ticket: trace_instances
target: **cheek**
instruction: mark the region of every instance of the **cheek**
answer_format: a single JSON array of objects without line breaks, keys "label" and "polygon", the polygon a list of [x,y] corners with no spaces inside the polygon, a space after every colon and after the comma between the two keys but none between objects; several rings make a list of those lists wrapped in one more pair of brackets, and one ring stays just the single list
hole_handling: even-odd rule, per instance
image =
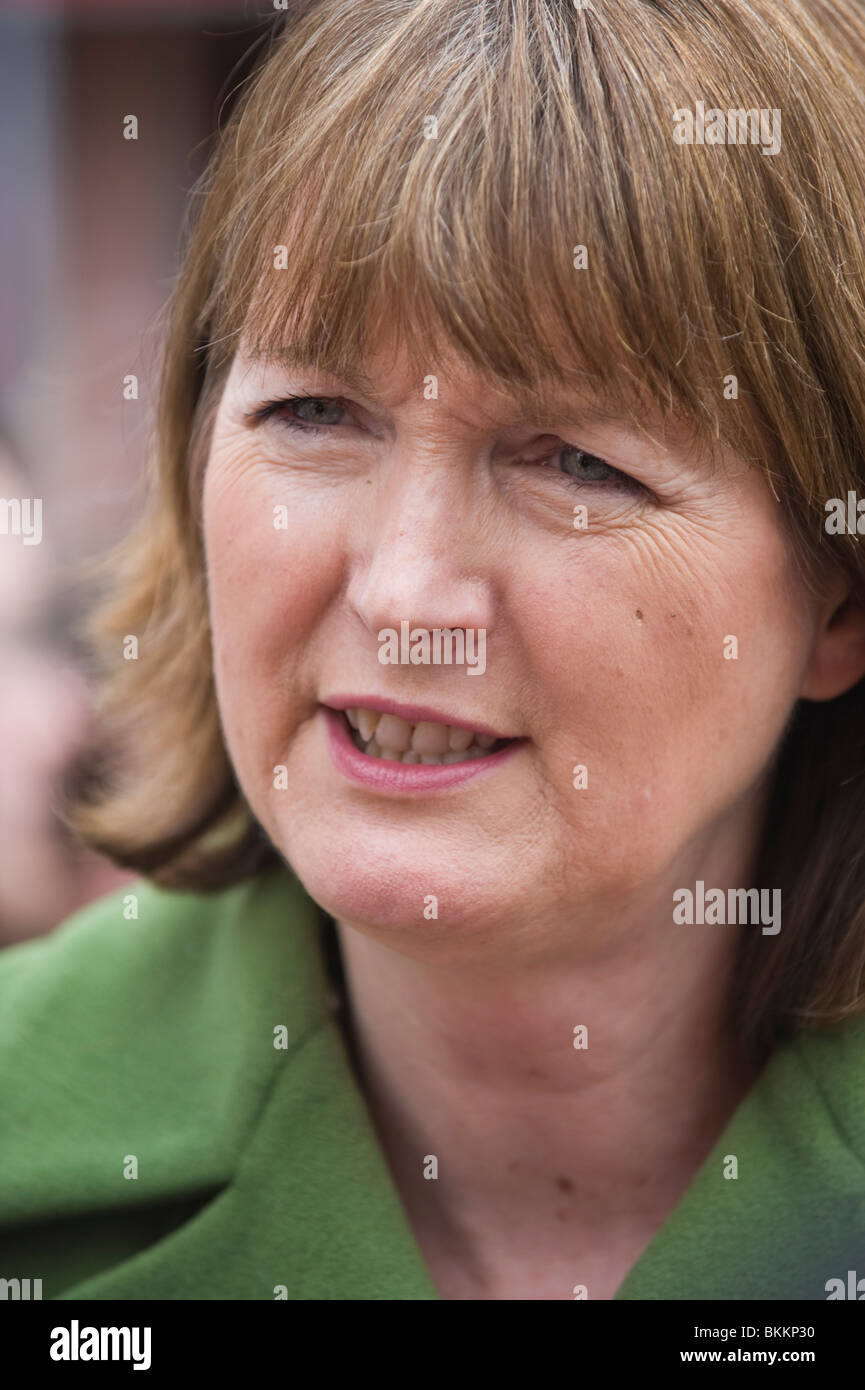
[{"label": "cheek", "polygon": [[300,497],[287,498],[276,470],[243,468],[236,457],[213,461],[204,482],[203,521],[215,682],[221,717],[231,757],[243,781],[271,766],[285,731],[302,716],[300,691],[304,688],[304,672],[313,659],[317,629],[338,579],[337,549],[316,514],[304,509]]},{"label": "cheek", "polygon": [[[758,780],[780,738],[799,688],[807,647],[807,624],[795,603],[787,549],[775,530],[761,526],[700,544],[619,543],[586,551],[564,572],[533,584],[518,626],[533,638],[524,658],[538,696],[540,754],[559,815],[583,834],[621,845],[634,867],[682,841],[702,823],[719,815]],[[573,786],[576,767],[585,767],[584,787]]]},{"label": "cheek", "polygon": [[225,460],[215,459],[207,471],[203,497],[203,520],[210,606],[217,657],[223,664],[235,655],[248,657],[254,666],[269,665],[306,634],[338,569],[337,547],[333,543],[333,525],[329,527],[316,500],[288,491],[276,469],[244,467],[244,458],[234,455]]}]

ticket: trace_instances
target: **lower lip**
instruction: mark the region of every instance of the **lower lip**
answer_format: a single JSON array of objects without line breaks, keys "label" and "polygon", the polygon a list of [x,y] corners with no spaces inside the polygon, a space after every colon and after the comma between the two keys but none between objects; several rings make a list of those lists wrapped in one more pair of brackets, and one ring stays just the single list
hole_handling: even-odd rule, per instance
[{"label": "lower lip", "polygon": [[521,745],[521,741],[511,742],[499,751],[461,763],[436,765],[406,764],[392,760],[370,757],[358,750],[349,734],[347,723],[343,715],[327,707],[322,707],[326,722],[329,747],[335,767],[353,782],[384,792],[402,794],[413,794],[444,790],[491,774],[512,757]]}]

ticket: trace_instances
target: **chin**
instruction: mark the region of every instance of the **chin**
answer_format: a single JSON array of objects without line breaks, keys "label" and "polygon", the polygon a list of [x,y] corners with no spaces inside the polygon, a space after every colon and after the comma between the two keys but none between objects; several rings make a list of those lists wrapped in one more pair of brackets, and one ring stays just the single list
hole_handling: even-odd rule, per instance
[{"label": "chin", "polygon": [[278,847],[312,899],[334,918],[356,926],[426,937],[469,932],[502,911],[496,882],[480,883],[465,867],[458,869],[454,854],[445,846],[436,854],[429,836],[413,835],[409,844],[395,844],[392,831],[384,844],[383,837],[334,834],[332,825],[321,836],[311,837],[307,831],[285,837]]}]

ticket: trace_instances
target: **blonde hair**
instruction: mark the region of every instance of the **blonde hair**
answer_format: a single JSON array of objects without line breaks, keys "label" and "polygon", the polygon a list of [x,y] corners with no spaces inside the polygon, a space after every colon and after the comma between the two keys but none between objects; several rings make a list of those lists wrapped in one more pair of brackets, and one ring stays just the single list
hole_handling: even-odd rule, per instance
[{"label": "blonde hair", "polygon": [[[383,327],[395,331],[423,372],[446,345],[508,391],[538,395],[550,380],[583,387],[638,418],[645,401],[687,420],[701,449],[728,442],[765,473],[808,575],[840,567],[861,593],[864,561],[857,537],[825,537],[823,503],[865,485],[863,229],[865,225],[865,27],[856,0],[594,0],[584,8],[563,0],[315,0],[276,17],[261,63],[240,95],[193,200],[195,215],[168,316],[155,445],[151,509],[117,557],[114,587],[94,623],[101,661],[104,746],[72,821],[90,844],[167,886],[213,889],[253,873],[277,854],[244,803],[224,748],[214,690],[199,516],[201,480],[220,391],[241,336],[257,352],[290,354],[344,375]],[[825,1023],[865,1008],[865,722],[862,686],[828,706],[799,704],[780,755],[758,881],[783,885],[784,940],[748,934],[734,1004],[736,1026],[756,1048],[798,1026]],[[777,109],[783,118],[783,151],[678,144],[673,114],[700,101],[709,107]],[[122,637],[139,636],[139,660],[121,660]],[[739,382],[736,400],[724,394],[731,373]]]}]

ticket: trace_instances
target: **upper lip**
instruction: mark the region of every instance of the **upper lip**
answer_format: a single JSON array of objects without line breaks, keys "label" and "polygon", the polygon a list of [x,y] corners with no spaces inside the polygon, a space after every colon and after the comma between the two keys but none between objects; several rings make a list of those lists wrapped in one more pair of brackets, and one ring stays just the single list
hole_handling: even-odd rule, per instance
[{"label": "upper lip", "polygon": [[390,714],[400,717],[408,723],[430,722],[469,730],[499,739],[510,739],[516,736],[504,733],[483,722],[452,715],[430,707],[412,704],[402,704],[392,699],[374,695],[334,695],[321,702],[333,710],[343,711],[352,708],[364,708],[383,714]]}]

